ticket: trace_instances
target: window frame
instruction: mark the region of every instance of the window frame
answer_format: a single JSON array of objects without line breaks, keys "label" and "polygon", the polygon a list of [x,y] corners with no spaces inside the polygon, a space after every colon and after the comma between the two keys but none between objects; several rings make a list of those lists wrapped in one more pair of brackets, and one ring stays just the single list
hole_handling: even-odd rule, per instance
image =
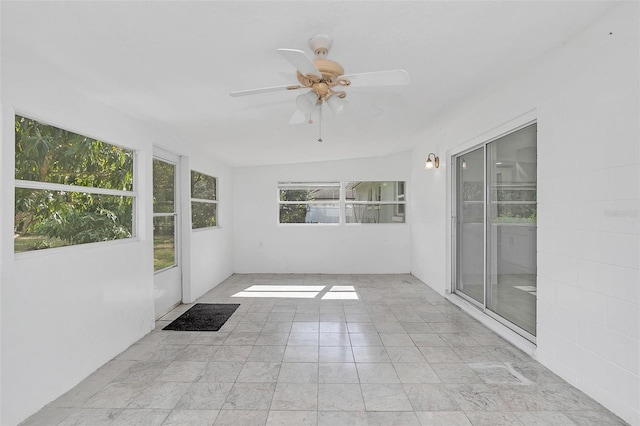
[{"label": "window frame", "polygon": [[138,150],[121,144],[113,143],[108,139],[94,136],[89,132],[72,130],[71,127],[54,124],[48,120],[39,118],[29,113],[14,109],[12,112],[13,120],[12,124],[14,127],[17,117],[38,122],[43,125],[52,127],[110,145],[131,152],[132,160],[132,185],[131,190],[121,190],[97,187],[64,184],[17,179],[15,171],[16,163],[15,141],[17,133],[12,129],[13,165],[14,171],[12,175],[13,181],[13,193],[14,219],[15,213],[16,189],[46,190],[73,193],[80,193],[131,198],[131,237],[102,241],[95,241],[86,243],[70,244],[60,246],[16,252],[14,243],[12,248],[15,259],[21,259],[76,250],[90,246],[100,245],[105,246],[114,245],[139,241],[138,231],[140,219],[138,215],[139,207],[139,166],[140,156]]},{"label": "window frame", "polygon": [[[213,178],[215,182],[215,193],[214,195],[215,199],[205,199],[192,197],[191,190],[189,192],[189,218],[191,231],[201,231],[220,228],[219,215],[219,178],[206,173],[204,173],[194,169],[190,169],[189,174],[190,189],[192,184],[193,173],[198,173],[207,177]],[[203,227],[194,228],[193,215],[193,202],[197,203],[208,204],[215,204],[215,225]]]},{"label": "window frame", "polygon": [[[339,181],[278,181],[276,194],[277,204],[277,222],[278,226],[299,226],[303,225],[314,226],[338,226],[342,224],[343,216],[343,205],[341,201],[343,197],[343,192],[342,183]],[[281,205],[301,205],[299,204],[308,205],[331,205],[335,204],[339,211],[338,222],[312,222],[284,223],[280,222],[280,211]],[[294,188],[307,186],[310,188],[328,187],[335,186],[339,192],[338,200],[333,201],[319,200],[295,201],[284,201],[280,200],[280,193],[281,189],[286,189],[287,186]]]},{"label": "window frame", "polygon": [[[329,181],[290,181],[278,181],[276,185],[277,214],[276,220],[277,226],[298,226],[302,225],[325,226],[335,226],[344,225],[348,226],[387,225],[408,225],[408,216],[406,211],[407,201],[407,180],[395,180]],[[318,204],[323,205],[335,203],[339,208],[339,218],[338,222],[332,223],[284,223],[280,222],[280,205],[295,205],[304,204],[309,205]],[[374,200],[364,201],[350,201],[346,199],[346,195],[347,191],[346,186],[348,182],[359,182],[366,183],[385,182],[394,183],[397,191],[402,183],[403,194],[398,194],[398,199],[394,201],[378,201]],[[399,216],[403,218],[403,221],[380,222],[369,222],[365,223],[351,222],[347,222],[346,210],[346,206],[355,204],[362,205],[381,205],[404,206],[404,212],[400,213],[398,208],[394,209],[394,216]],[[311,200],[307,201],[280,201],[280,190],[284,189],[288,186],[292,187],[309,186],[310,188],[331,186],[334,185],[339,186],[339,199],[336,201]],[[381,188],[377,188],[377,197],[381,199]],[[369,198],[374,198],[373,188],[371,189]]]},{"label": "window frame", "polygon": [[[347,226],[358,225],[373,225],[396,224],[407,224],[406,207],[407,198],[406,195],[406,181],[402,180],[377,180],[373,181],[369,180],[367,181],[343,181],[345,198],[347,190],[346,185],[350,182],[355,182],[368,184],[381,183],[389,183],[394,184],[397,200],[393,201],[382,201],[382,186],[370,187],[368,193],[368,200],[353,201],[344,199],[345,211],[344,221]],[[368,222],[364,223],[358,222],[348,222],[346,215],[347,205],[358,205],[378,207],[386,205],[395,206],[393,217],[402,217],[403,221],[377,222]],[[404,206],[404,212],[399,214],[399,206]],[[398,189],[402,183],[403,193],[400,195]]]},{"label": "window frame", "polygon": [[[406,181],[396,181],[396,186],[398,201],[397,206],[395,210],[396,216],[400,216],[404,217],[404,222],[406,222]],[[400,193],[400,187],[402,183],[402,193]],[[402,209],[399,207],[402,206]]]}]

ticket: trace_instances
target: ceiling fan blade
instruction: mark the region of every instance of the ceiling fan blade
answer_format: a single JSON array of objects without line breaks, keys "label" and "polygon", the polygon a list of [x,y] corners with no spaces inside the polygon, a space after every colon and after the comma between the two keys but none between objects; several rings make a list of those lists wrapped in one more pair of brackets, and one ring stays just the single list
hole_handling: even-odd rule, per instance
[{"label": "ceiling fan blade", "polygon": [[388,86],[407,85],[410,81],[409,74],[403,69],[373,72],[344,75],[342,77],[351,80],[351,87],[380,86]]},{"label": "ceiling fan blade", "polygon": [[299,85],[287,85],[283,86],[277,86],[246,90],[231,92],[230,95],[231,97],[235,97],[251,95],[263,93],[273,92],[287,90],[296,90],[302,87]]},{"label": "ceiling fan blade", "polygon": [[304,76],[311,74],[321,79],[322,75],[310,59],[306,55],[303,51],[294,49],[277,49],[280,54],[291,64]]},{"label": "ceiling fan blade", "polygon": [[370,118],[374,118],[381,114],[383,111],[381,108],[365,100],[361,97],[353,93],[349,93],[343,101],[345,111],[347,111],[350,113],[354,113],[362,117]]}]

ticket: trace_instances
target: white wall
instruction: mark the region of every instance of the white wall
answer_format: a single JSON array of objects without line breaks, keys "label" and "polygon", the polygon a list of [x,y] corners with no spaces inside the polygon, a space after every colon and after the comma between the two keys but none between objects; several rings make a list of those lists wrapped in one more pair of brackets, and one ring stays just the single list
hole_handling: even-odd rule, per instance
[{"label": "white wall", "polygon": [[279,181],[323,181],[390,180],[407,181],[407,190],[409,199],[412,193],[407,165],[409,157],[406,153],[383,158],[258,167],[237,168],[233,170],[234,220],[234,271],[240,273],[262,272],[275,273],[408,273],[410,265],[410,224],[292,225],[278,225],[277,185]]},{"label": "white wall", "polygon": [[[194,168],[220,178],[222,228],[193,232],[189,269],[190,277],[185,293],[197,298],[232,273],[231,247],[232,241],[231,169],[187,149],[158,129],[151,129],[109,108],[92,101],[76,87],[63,86],[55,68],[44,62],[21,62],[11,55],[13,46],[3,46],[2,92],[3,120],[1,155],[1,262],[2,409],[0,423],[4,425],[16,424],[62,394],[154,328],[154,291],[152,225],[151,162],[154,143],[189,157]],[[66,129],[137,150],[139,210],[138,235],[135,239],[63,248],[13,255],[13,205],[14,111]]]},{"label": "white wall", "polygon": [[[2,198],[3,220],[1,229],[3,250],[2,289],[2,424],[15,424],[67,390],[154,327],[152,249],[148,223],[139,230],[140,237],[136,240],[72,247],[14,256],[12,232],[13,228],[13,107],[19,112],[72,130],[141,151],[138,166],[144,181],[149,179],[151,171],[144,165],[149,162],[150,136],[128,119],[108,110],[56,91],[58,87],[46,90],[29,87],[17,78],[5,64],[3,71],[4,86],[12,89],[4,91],[4,122],[2,151],[3,173]],[[142,212],[150,212],[150,200],[147,196],[141,203]]]},{"label": "white wall", "polygon": [[199,155],[194,152],[189,158],[190,168],[217,178],[218,200],[218,226],[214,228],[191,230],[189,247],[190,255],[190,262],[188,274],[185,274],[185,280],[190,281],[190,286],[184,289],[183,302],[188,303],[192,302],[223,281],[233,273],[233,220],[232,173],[231,168],[221,163]]},{"label": "white wall", "polygon": [[[640,424],[639,330],[640,270],[640,206],[639,55],[638,2],[628,2],[605,16],[572,40],[536,61],[519,75],[485,89],[451,106],[432,122],[438,124],[424,129],[422,137],[425,142],[414,149],[412,163],[413,193],[423,194],[412,199],[412,273],[442,293],[449,288],[451,261],[449,249],[449,192],[450,180],[448,163],[437,170],[424,171],[423,162],[427,152],[434,151],[445,157],[494,136],[533,117],[538,121],[538,309],[537,359],[632,424]],[[626,212],[626,216],[607,216],[608,211]]]}]

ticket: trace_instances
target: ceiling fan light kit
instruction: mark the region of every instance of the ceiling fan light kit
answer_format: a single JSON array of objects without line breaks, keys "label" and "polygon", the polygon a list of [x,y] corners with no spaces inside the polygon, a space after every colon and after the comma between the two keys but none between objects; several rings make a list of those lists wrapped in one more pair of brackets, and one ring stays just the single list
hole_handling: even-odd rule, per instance
[{"label": "ceiling fan light kit", "polygon": [[[314,60],[309,59],[303,51],[294,49],[277,49],[281,56],[297,69],[296,75],[299,85],[291,85],[270,87],[231,92],[230,96],[234,97],[286,90],[310,89],[309,92],[300,95],[295,99],[299,111],[304,114],[306,123],[313,123],[312,114],[318,107],[320,119],[322,116],[321,105],[326,103],[335,115],[342,113],[347,106],[343,99],[347,96],[347,92],[343,89],[352,86],[352,81],[358,82],[354,86],[364,87],[369,86],[388,86],[405,85],[409,83],[409,74],[403,69],[345,75],[343,67],[338,63],[326,58],[330,50],[332,43],[331,37],[325,34],[313,36],[307,44],[315,56]],[[295,123],[300,122],[297,118],[300,112],[296,112],[289,123]]]},{"label": "ceiling fan light kit", "polygon": [[[344,68],[338,63],[326,58],[330,50],[332,43],[331,38],[325,34],[321,34],[313,37],[309,40],[308,45],[315,55],[315,59],[311,62],[313,68],[306,66],[297,66],[298,70],[296,76],[302,88],[307,88],[312,90],[303,96],[306,98],[304,104],[306,108],[301,108],[298,102],[298,107],[309,117],[314,108],[308,108],[309,103],[306,100],[312,100],[313,96],[306,96],[310,94],[315,95],[315,105],[320,105],[324,102],[328,102],[329,99],[342,98],[346,97],[346,93],[341,90],[337,90],[336,87],[348,87],[351,83],[346,77],[340,77],[344,75]],[[296,56],[300,57],[296,63],[305,61],[300,56],[301,52],[308,61],[304,52],[288,49],[277,49],[286,59],[293,58]],[[332,111],[340,109],[333,107]],[[307,122],[312,123],[311,117]],[[335,106],[336,101],[332,102]]]}]

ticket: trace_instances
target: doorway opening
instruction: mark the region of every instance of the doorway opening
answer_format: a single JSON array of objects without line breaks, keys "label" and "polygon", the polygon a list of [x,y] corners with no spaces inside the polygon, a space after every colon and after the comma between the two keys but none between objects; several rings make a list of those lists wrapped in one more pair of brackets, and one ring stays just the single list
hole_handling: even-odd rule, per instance
[{"label": "doorway opening", "polygon": [[179,156],[157,148],[154,150],[153,167],[153,225],[154,259],[155,314],[156,320],[172,309],[182,301],[182,275],[180,213],[180,189]]}]

